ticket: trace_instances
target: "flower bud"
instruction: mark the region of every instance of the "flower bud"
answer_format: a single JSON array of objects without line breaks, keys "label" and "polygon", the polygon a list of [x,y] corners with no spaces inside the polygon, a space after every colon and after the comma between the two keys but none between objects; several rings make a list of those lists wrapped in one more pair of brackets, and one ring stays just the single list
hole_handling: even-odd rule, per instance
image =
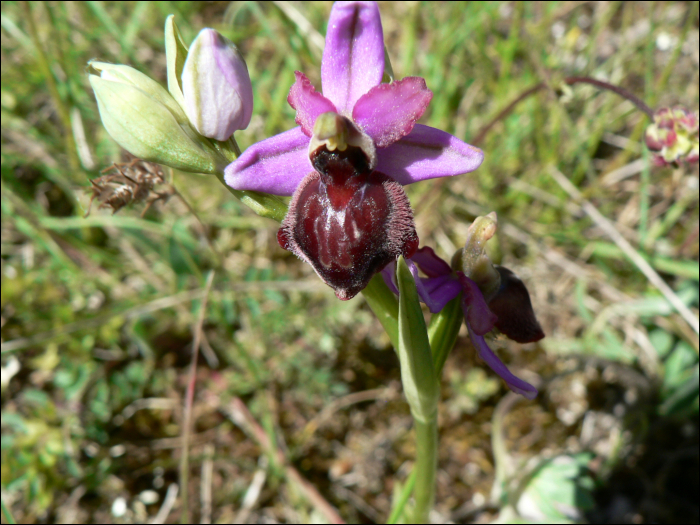
[{"label": "flower bud", "polygon": [[129,66],[95,61],[90,61],[89,66],[93,71],[97,72],[100,78],[122,84],[130,85],[139,89],[159,103],[165,106],[173,115],[180,124],[185,124],[189,122],[183,110],[168,92],[161,84],[135,69]]},{"label": "flower bud", "polygon": [[645,135],[646,146],[654,153],[654,162],[658,165],[676,164],[682,160],[689,163],[698,162],[698,113],[689,111],[680,107],[673,108],[661,108],[654,113],[654,123],[647,128]]},{"label": "flower bud", "polygon": [[92,62],[91,67],[100,74],[90,74],[89,79],[95,93],[102,122],[114,140],[136,157],[191,172],[216,173],[216,153],[197,141],[183,111],[167,91],[159,84],[145,75],[127,66]]},{"label": "flower bud", "polygon": [[479,287],[488,302],[499,288],[501,283],[499,275],[485,251],[485,243],[495,235],[497,227],[497,217],[494,211],[483,217],[477,217],[469,228],[464,249],[462,253],[461,268],[465,275],[474,281]]},{"label": "flower bud", "polygon": [[[543,338],[544,334],[533,310],[528,291],[523,282],[511,271],[503,266],[494,266],[485,252],[485,243],[495,235],[497,227],[497,217],[494,211],[485,216],[476,218],[469,229],[466,244],[461,253],[460,268],[466,276],[476,283],[488,305],[488,310],[496,316],[495,326],[509,338],[521,343],[534,342]],[[460,277],[464,287],[466,298],[468,289],[466,281]],[[476,327],[475,320],[468,320],[471,326]]]},{"label": "flower bud", "polygon": [[248,125],[252,116],[253,104],[252,88],[246,64],[234,44],[213,29],[205,28],[199,34],[189,50],[182,74],[182,87],[186,113],[191,123],[203,136],[221,141],[227,140],[236,130],[245,129]]}]

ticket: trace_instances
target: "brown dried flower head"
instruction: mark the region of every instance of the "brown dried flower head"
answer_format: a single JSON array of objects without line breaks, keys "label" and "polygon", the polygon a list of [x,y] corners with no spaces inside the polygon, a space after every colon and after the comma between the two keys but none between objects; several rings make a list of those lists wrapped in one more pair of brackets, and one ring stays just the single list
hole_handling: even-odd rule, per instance
[{"label": "brown dried flower head", "polygon": [[165,202],[172,195],[172,191],[158,192],[154,191],[154,186],[165,184],[165,179],[162,169],[159,165],[138,158],[134,158],[127,162],[121,163],[116,163],[100,172],[104,175],[90,181],[92,193],[85,217],[90,214],[92,203],[96,198],[100,203],[99,208],[111,208],[114,213],[132,202],[146,202],[147,204],[141,215],[145,214],[153,203],[159,200]]}]

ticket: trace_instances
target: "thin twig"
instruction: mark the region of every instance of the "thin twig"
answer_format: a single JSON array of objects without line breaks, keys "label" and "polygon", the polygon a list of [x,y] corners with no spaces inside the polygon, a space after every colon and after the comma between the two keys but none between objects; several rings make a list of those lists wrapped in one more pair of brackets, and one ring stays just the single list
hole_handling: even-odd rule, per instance
[{"label": "thin twig", "polygon": [[351,490],[341,485],[336,485],[333,489],[338,496],[349,503],[373,522],[376,523],[380,523],[382,519],[380,511],[369,504],[360,496]]},{"label": "thin twig", "polygon": [[221,266],[223,261],[223,257],[218,251],[207,234],[206,227],[195,210],[179,191],[171,180],[170,184],[175,196],[177,196],[195,218],[201,229],[201,235],[203,236],[215,257],[218,266]]},{"label": "thin twig", "polygon": [[185,406],[183,416],[183,423],[182,436],[183,446],[181,454],[180,469],[180,484],[183,488],[181,523],[191,523],[188,502],[188,480],[189,468],[188,459],[190,430],[194,392],[196,377],[196,369],[203,322],[205,317],[207,302],[214,275],[213,269],[208,275],[197,321],[194,331],[194,338],[192,352],[192,357],[186,393]]},{"label": "thin twig", "polygon": [[264,487],[267,477],[267,456],[261,455],[259,459],[259,468],[255,471],[250,484],[244,495],[240,508],[233,521],[235,523],[246,523],[252,510],[259,500],[262,489]]},{"label": "thin twig", "polygon": [[212,506],[212,489],[213,467],[213,458],[215,449],[213,444],[209,443],[204,446],[204,457],[202,465],[201,474],[200,494],[201,500],[201,511],[200,524],[211,524]]},{"label": "thin twig", "polygon": [[270,440],[264,429],[260,426],[240,398],[234,398],[225,412],[230,419],[256,441],[261,448],[274,454],[278,464],[284,465],[288,481],[300,491],[314,508],[322,514],[329,523],[340,524],[345,523],[332,505],[326,501],[314,486],[301,476],[297,469],[287,463],[284,453],[274,444]]},{"label": "thin twig", "polygon": [[[640,110],[646,114],[649,118],[653,118],[653,111],[647,104],[630,92],[618,86],[599,80],[588,77],[566,77],[563,82],[568,85],[573,85],[579,83],[586,83],[617,94],[630,101]],[[494,125],[509,115],[518,104],[531,95],[536,93],[546,87],[546,82],[541,82],[527,89],[517,97],[492,119],[490,122],[483,126],[471,143],[478,146]]]},{"label": "thin twig", "polygon": [[556,182],[574,199],[579,203],[585,212],[613,241],[638,268],[647,278],[651,284],[659,290],[662,294],[697,334],[700,333],[700,321],[681,300],[651,266],[632,246],[620,233],[611,222],[602,215],[591,203],[584,199],[578,189],[555,167],[551,167],[550,173]]},{"label": "thin twig", "polygon": [[568,77],[563,81],[569,85],[573,85],[577,83],[586,83],[600,88],[606,90],[611,91],[619,95],[633,103],[638,109],[646,114],[649,118],[653,118],[653,110],[639,98],[625,89],[607,82],[588,77]]},{"label": "thin twig", "polygon": [[149,521],[150,524],[157,525],[165,523],[166,520],[173,507],[177,497],[178,491],[178,486],[176,483],[172,483],[168,488],[162,505],[155,517]]},{"label": "thin twig", "polygon": [[219,367],[219,360],[216,354],[210,344],[207,337],[206,333],[202,332],[201,348],[200,349],[205,360],[210,368],[215,369]]}]

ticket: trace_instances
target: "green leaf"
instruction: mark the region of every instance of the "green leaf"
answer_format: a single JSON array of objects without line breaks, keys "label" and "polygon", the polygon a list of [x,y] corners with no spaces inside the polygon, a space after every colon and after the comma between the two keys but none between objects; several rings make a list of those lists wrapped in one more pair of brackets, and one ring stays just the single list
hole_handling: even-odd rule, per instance
[{"label": "green leaf", "polygon": [[390,291],[380,274],[376,274],[367,286],[362,292],[365,299],[385,330],[391,341],[394,348],[398,348],[399,344],[398,325],[398,301],[394,293]]},{"label": "green leaf", "polygon": [[700,393],[700,373],[697,364],[694,369],[693,374],[689,379],[672,393],[659,408],[659,413],[664,416],[675,415],[692,410],[698,411],[698,397]]},{"label": "green leaf", "polygon": [[389,517],[387,520],[387,525],[398,523],[404,514],[404,510],[413,491],[416,480],[416,469],[414,468],[408,478],[405,485],[402,485],[398,479],[395,483],[392,499],[392,509]]},{"label": "green leaf", "polygon": [[698,363],[698,356],[694,349],[685,341],[679,341],[664,362],[664,375],[663,380],[666,391],[673,391],[686,381],[693,374],[692,367]]},{"label": "green leaf", "polygon": [[461,299],[461,295],[447,303],[443,309],[436,314],[432,315],[428,330],[429,339],[433,357],[433,361],[437,379],[439,380],[445,362],[457,339],[462,322],[463,314],[460,303]]},{"label": "green leaf", "polygon": [[165,27],[165,44],[167,71],[168,90],[180,106],[184,108],[184,97],[182,93],[181,78],[188,52],[188,49],[183,40],[179,30],[174,20],[174,15],[169,15],[166,20]]},{"label": "green leaf", "polygon": [[649,338],[659,357],[663,358],[667,356],[673,347],[674,339],[673,335],[666,331],[661,329],[655,329],[649,333]]},{"label": "green leaf", "polygon": [[436,376],[426,327],[418,296],[414,279],[401,255],[397,262],[397,282],[399,290],[399,311],[398,315],[399,343],[397,350],[399,355],[403,388],[414,418],[418,421],[425,423],[432,421],[436,413],[439,394],[438,382]]},{"label": "green leaf", "polygon": [[545,522],[575,520],[581,519],[582,513],[594,506],[591,494],[592,482],[587,467],[593,455],[585,451],[583,453],[571,455],[564,455],[543,461],[533,473],[525,488],[521,497],[525,497],[530,503],[525,517],[531,520]]}]

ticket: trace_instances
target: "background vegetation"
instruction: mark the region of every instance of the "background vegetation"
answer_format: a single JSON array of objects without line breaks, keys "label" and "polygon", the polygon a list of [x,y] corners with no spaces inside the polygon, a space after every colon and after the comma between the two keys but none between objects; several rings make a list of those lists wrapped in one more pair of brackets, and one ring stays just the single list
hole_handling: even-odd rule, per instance
[{"label": "background vegetation", "polygon": [[[188,43],[202,27],[215,27],[239,45],[247,61],[256,94],[251,127],[236,135],[242,147],[291,127],[295,116],[285,100],[295,70],[303,70],[320,88],[320,60],[330,3],[259,2],[2,2],[2,483],[3,519],[25,522],[174,522],[188,515],[201,522],[306,522],[331,520],[330,503],[346,521],[384,521],[410,469],[414,446],[409,413],[401,394],[397,358],[361,296],[343,304],[306,266],[276,244],[277,223],[258,217],[238,202],[212,177],[166,171],[167,184],[155,189],[173,197],[150,208],[96,209],[85,219],[91,179],[125,155],[102,128],[85,70],[88,59],[130,64],[164,83],[163,20],[173,12]],[[396,76],[423,75],[435,96],[422,122],[447,130],[468,141],[527,87],[546,80],[551,87],[523,101],[484,137],[485,163],[471,175],[408,186],[420,238],[447,259],[462,243],[472,218],[495,209],[500,225],[492,256],[524,278],[547,336],[540,344],[521,347],[500,339],[493,343],[510,366],[541,388],[534,403],[516,399],[476,356],[463,332],[444,371],[436,521],[547,520],[609,522],[698,522],[698,336],[625,252],[625,239],[698,317],[698,167],[654,168],[640,139],[648,119],[620,96],[577,85],[565,93],[555,88],[565,75],[589,75],[622,85],[654,107],[678,104],[698,108],[698,3],[601,2],[473,3],[380,3],[386,40]],[[186,487],[179,487],[185,395],[195,333],[202,344],[196,370]],[[214,271],[210,292],[204,285]]]}]

